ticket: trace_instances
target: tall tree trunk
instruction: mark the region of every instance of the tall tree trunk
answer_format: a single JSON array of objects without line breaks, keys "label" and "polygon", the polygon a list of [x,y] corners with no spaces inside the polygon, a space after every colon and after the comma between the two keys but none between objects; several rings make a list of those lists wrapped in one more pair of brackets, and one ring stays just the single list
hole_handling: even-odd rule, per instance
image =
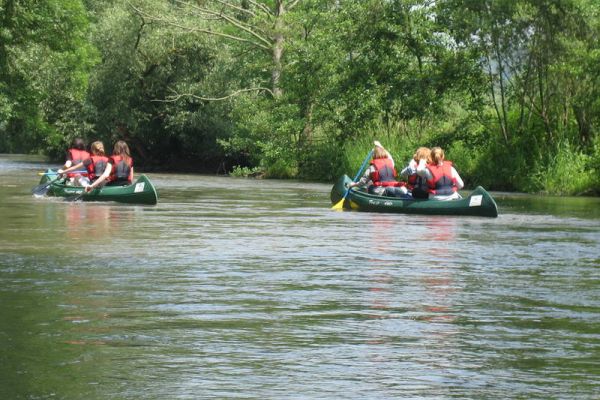
[{"label": "tall tree trunk", "polygon": [[304,127],[301,140],[306,143],[310,143],[312,140],[313,126],[312,122],[313,116],[314,102],[310,101],[306,108],[305,115],[305,120]]},{"label": "tall tree trunk", "polygon": [[503,117],[497,100],[494,73],[492,69],[492,61],[489,55],[490,54],[486,54],[489,82],[489,87],[492,101],[498,123],[503,137],[506,143],[508,144],[508,135],[505,123],[505,119]]},{"label": "tall tree trunk", "polygon": [[591,127],[587,117],[586,110],[582,107],[574,105],[573,108],[574,112],[578,125],[579,134],[580,140],[582,144],[586,145],[590,143]]},{"label": "tall tree trunk", "polygon": [[282,69],[282,59],[284,43],[283,28],[284,25],[283,18],[285,14],[285,8],[282,0],[277,0],[275,6],[276,6],[275,15],[275,20],[273,40],[272,57],[273,61],[272,78],[272,91],[275,98],[279,98],[282,94],[282,90],[280,86],[280,81]]}]

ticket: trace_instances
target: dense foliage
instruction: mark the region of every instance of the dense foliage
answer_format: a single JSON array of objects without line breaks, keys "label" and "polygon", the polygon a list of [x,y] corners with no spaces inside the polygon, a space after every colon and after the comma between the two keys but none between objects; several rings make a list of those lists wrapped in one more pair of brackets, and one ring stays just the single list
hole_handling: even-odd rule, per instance
[{"label": "dense foliage", "polygon": [[146,168],[293,177],[330,181],[342,173],[354,174],[375,139],[382,141],[400,163],[408,160],[417,145],[443,146],[469,186],[480,184],[492,189],[573,194],[600,193],[600,142],[598,136],[600,117],[600,4],[593,0],[217,0],[133,0],[129,2],[78,0],[0,0],[0,152],[41,152],[59,159],[73,136],[110,143],[121,137],[131,144],[137,165]]}]

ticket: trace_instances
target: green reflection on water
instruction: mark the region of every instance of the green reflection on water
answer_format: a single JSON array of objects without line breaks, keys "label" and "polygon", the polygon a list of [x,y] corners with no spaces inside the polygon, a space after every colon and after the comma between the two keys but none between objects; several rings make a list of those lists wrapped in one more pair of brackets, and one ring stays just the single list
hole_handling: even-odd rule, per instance
[{"label": "green reflection on water", "polygon": [[285,182],[261,182],[176,175],[156,179],[163,203],[151,208],[105,204],[70,204],[50,199],[33,199],[28,190],[36,184],[37,166],[21,165],[13,158],[9,173],[0,162],[0,398],[219,398],[338,397],[342,392],[350,398],[504,398],[508,392],[519,398],[561,398],[566,393],[588,399],[597,393],[599,369],[591,361],[599,357],[598,199],[540,197],[506,194],[497,195],[501,216],[497,219],[414,217],[329,212],[328,188]]}]

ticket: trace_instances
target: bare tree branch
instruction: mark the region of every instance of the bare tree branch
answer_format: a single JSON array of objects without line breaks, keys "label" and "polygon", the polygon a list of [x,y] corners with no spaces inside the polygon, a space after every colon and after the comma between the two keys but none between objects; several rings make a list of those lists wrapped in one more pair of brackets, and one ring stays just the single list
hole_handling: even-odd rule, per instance
[{"label": "bare tree branch", "polygon": [[248,0],[249,3],[256,7],[260,9],[266,14],[270,17],[274,15],[273,14],[270,9],[265,6],[265,5],[254,0]]},{"label": "bare tree branch", "polygon": [[300,0],[293,0],[286,6],[287,10],[291,10],[292,9],[298,4]]},{"label": "bare tree branch", "polygon": [[[257,28],[244,23],[238,19],[230,16],[220,11],[216,11],[190,4],[182,0],[175,0],[177,3],[185,5],[190,7],[202,13],[222,19],[228,22],[232,25],[249,34],[254,37],[267,46],[271,46],[271,42],[266,38],[262,35],[257,32]],[[228,3],[222,1],[218,1],[219,3],[227,5]],[[229,7],[234,8],[231,4]]]},{"label": "bare tree branch", "polygon": [[190,93],[179,93],[173,89],[169,88],[174,94],[170,96],[163,100],[156,99],[150,101],[157,102],[175,102],[184,97],[189,97],[200,100],[205,101],[222,101],[240,94],[243,93],[256,91],[260,92],[264,91],[269,93],[271,96],[275,97],[273,92],[269,88],[261,87],[257,87],[251,88],[242,89],[235,91],[228,95],[221,97],[208,97],[200,96]]},{"label": "bare tree branch", "polygon": [[249,9],[245,9],[236,5],[230,3],[222,0],[214,0],[217,2],[227,7],[235,10],[241,12],[246,13],[252,16],[252,17],[256,17],[256,14],[250,10]]},{"label": "bare tree branch", "polygon": [[271,47],[271,43],[267,39],[263,38],[258,35],[253,35],[264,43],[261,43],[248,39],[228,34],[221,32],[203,28],[195,28],[183,25],[175,21],[149,14],[141,10],[130,4],[133,10],[141,16],[154,21],[162,22],[189,32],[196,32],[203,33],[226,38],[240,42],[248,43],[263,49],[269,51]]}]

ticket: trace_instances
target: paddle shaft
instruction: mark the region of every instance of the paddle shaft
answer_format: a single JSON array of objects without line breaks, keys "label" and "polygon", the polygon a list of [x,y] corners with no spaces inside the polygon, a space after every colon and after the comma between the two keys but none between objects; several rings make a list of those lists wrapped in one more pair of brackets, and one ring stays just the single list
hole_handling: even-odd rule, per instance
[{"label": "paddle shaft", "polygon": [[[368,154],[366,158],[364,160],[360,168],[354,178],[352,182],[356,182],[362,174],[366,165],[371,158],[373,154],[373,150],[371,150]],[[349,193],[350,187],[348,187],[345,192],[342,198],[343,199],[345,199]]]},{"label": "paddle shaft", "polygon": [[[88,174],[88,171],[86,170],[79,170],[77,171],[70,171],[64,174]],[[58,172],[47,172],[45,173],[39,173],[37,174],[41,176],[46,175],[59,175]]]}]

